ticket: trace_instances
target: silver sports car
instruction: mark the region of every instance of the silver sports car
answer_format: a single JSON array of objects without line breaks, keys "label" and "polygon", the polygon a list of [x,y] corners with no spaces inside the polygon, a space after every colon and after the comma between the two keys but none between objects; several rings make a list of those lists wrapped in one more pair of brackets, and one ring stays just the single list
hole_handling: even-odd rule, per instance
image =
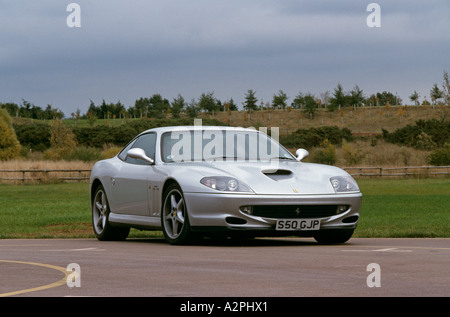
[{"label": "silver sports car", "polygon": [[199,237],[219,235],[228,237],[293,236],[314,237],[319,243],[342,243],[350,239],[358,223],[362,196],[355,179],[338,167],[301,162],[309,153],[301,148],[293,155],[266,133],[252,129],[220,127],[192,126],[188,127],[167,127],[148,130],[138,135],[115,157],[97,162],[93,167],[90,179],[90,188],[93,228],[98,240],[126,240],[131,227],[146,230],[162,230],[167,241],[172,244],[183,244]]}]

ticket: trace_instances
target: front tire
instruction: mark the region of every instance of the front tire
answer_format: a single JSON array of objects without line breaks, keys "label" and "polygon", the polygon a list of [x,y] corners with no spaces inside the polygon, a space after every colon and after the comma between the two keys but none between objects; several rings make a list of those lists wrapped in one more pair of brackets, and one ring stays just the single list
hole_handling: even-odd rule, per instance
[{"label": "front tire", "polygon": [[187,209],[182,191],[176,183],[170,185],[165,192],[161,215],[161,219],[163,231],[165,238],[169,243],[174,245],[185,244],[192,240],[192,235]]},{"label": "front tire", "polygon": [[110,209],[106,193],[102,185],[97,187],[97,188],[94,194],[94,199],[92,203],[92,222],[95,236],[98,240],[103,241],[118,241],[125,240],[129,234],[130,228],[126,227],[114,227],[110,225],[109,220]]}]

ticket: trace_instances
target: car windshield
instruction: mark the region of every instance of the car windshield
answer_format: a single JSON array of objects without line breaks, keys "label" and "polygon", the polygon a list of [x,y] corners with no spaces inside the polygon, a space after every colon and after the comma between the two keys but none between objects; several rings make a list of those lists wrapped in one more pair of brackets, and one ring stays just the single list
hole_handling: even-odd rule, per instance
[{"label": "car windshield", "polygon": [[237,160],[258,161],[283,160],[295,160],[291,153],[284,148],[277,142],[263,133],[256,131],[210,130],[188,130],[184,131],[176,131],[164,133],[161,138],[161,155],[164,162],[208,161],[233,161]]}]

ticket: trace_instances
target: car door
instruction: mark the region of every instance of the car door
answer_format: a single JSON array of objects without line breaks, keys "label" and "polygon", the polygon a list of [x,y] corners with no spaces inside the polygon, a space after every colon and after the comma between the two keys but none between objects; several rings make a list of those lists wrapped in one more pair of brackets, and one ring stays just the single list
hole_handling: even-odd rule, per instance
[{"label": "car door", "polygon": [[118,156],[122,161],[121,167],[111,181],[114,212],[122,214],[145,216],[150,216],[149,206],[151,205],[151,195],[149,189],[149,180],[154,172],[154,166],[142,160],[133,158],[126,156],[126,151],[133,148],[140,148],[144,150],[147,156],[154,159],[155,157],[156,137],[156,133],[150,133],[139,136],[131,146],[125,148],[124,153]]}]

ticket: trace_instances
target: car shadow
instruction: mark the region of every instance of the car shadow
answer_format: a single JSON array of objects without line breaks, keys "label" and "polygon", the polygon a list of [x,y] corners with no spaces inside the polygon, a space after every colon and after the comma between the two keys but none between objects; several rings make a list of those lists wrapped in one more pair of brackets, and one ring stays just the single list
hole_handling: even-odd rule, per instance
[{"label": "car shadow", "polygon": [[[182,246],[195,246],[202,247],[200,246],[217,247],[272,247],[301,246],[316,246],[321,245],[313,239],[305,238],[255,238],[251,239],[227,238],[219,238],[215,237],[213,238],[205,237],[207,238],[198,239],[188,244]],[[125,242],[147,243],[154,244],[163,244],[171,246],[164,238],[129,238]]]}]

